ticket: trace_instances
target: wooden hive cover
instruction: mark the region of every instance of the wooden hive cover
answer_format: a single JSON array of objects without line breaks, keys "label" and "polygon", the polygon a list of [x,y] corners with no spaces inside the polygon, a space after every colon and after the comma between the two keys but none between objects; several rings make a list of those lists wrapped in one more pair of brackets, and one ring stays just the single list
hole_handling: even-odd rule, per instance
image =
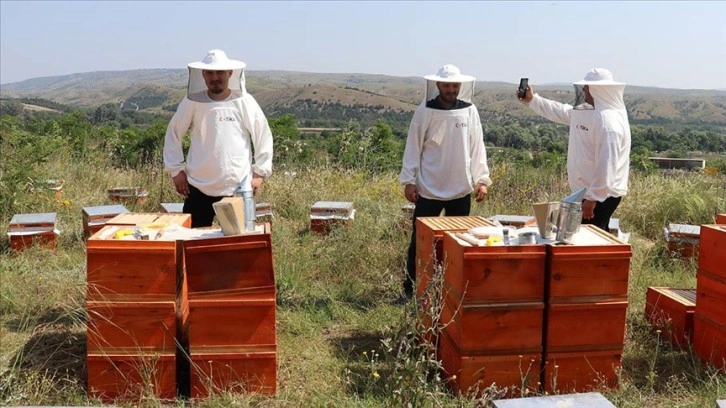
[{"label": "wooden hive cover", "polygon": [[670,223],[668,229],[668,241],[670,242],[674,241],[679,242],[693,242],[698,243],[700,235],[701,227],[697,225],[679,224]]},{"label": "wooden hive cover", "polygon": [[191,214],[173,213],[126,213],[124,214],[120,214],[107,221],[106,225],[122,225],[133,226],[152,223],[169,223],[183,226],[189,228],[191,227]]},{"label": "wooden hive cover", "polygon": [[495,408],[557,408],[568,407],[607,408],[617,408],[599,392],[589,392],[587,393],[579,393],[573,394],[544,396],[520,398],[508,399],[499,399],[492,401]]},{"label": "wooden hive cover", "polygon": [[12,218],[9,224],[9,231],[12,232],[32,229],[40,232],[53,230],[56,223],[57,213],[52,213],[17,214],[12,217]]},{"label": "wooden hive cover", "polygon": [[164,213],[182,213],[184,203],[160,203],[160,211]]},{"label": "wooden hive cover", "polygon": [[431,231],[436,237],[442,237],[445,231],[466,231],[472,228],[483,226],[496,226],[493,222],[482,216],[454,216],[452,217],[421,217],[417,218],[417,223],[423,227]]}]

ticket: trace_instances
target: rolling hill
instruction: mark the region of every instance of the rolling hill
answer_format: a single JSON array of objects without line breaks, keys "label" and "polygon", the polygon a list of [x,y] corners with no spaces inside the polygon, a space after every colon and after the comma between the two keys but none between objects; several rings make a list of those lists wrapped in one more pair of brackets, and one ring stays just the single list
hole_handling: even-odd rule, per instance
[{"label": "rolling hill", "polygon": [[[246,76],[247,89],[258,101],[268,115],[291,113],[302,119],[341,118],[347,115],[352,118],[377,116],[396,122],[410,120],[410,114],[421,101],[423,93],[423,79],[415,77],[400,77],[359,73],[335,74],[282,71],[247,71]],[[1,98],[41,98],[76,107],[89,108],[111,103],[127,108],[158,113],[172,110],[185,94],[187,69],[143,69],[139,70],[93,72],[52,77],[36,78],[0,86]],[[667,123],[726,126],[726,91],[712,90],[689,90],[627,86],[625,98],[632,121],[650,124]],[[515,83],[478,81],[474,98],[484,120],[505,121],[509,118],[536,118],[532,112],[514,98]],[[546,97],[565,102],[575,100],[571,85],[541,85],[534,84],[536,91]]]}]

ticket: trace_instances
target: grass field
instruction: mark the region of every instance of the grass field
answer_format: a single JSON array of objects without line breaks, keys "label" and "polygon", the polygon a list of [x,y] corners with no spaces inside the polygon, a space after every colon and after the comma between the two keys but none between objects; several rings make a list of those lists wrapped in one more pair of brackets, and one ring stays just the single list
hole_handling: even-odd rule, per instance
[{"label": "grass field", "polygon": [[[272,203],[274,217],[272,235],[277,291],[278,393],[274,398],[225,393],[192,404],[201,407],[246,406],[275,407],[465,407],[486,406],[498,393],[494,387],[480,397],[451,395],[438,372],[435,357],[415,340],[418,333],[413,303],[401,307],[392,303],[399,295],[409,231],[400,225],[400,209],[405,202],[395,174],[372,174],[319,167],[275,173],[265,184],[257,200]],[[35,247],[13,256],[4,233],[0,241],[0,405],[92,405],[100,403],[85,397],[85,246],[82,236],[82,207],[106,204],[105,189],[118,186],[143,186],[150,192],[146,204],[127,206],[133,212],[157,211],[159,202],[180,201],[157,165],[142,171],[118,171],[99,158],[78,163],[60,152],[41,169],[48,177],[66,180],[59,200],[48,191],[26,191],[13,198],[13,213],[57,212],[60,234],[55,252]],[[625,346],[619,388],[599,390],[618,407],[714,407],[716,398],[726,398],[726,375],[703,364],[690,350],[676,350],[646,323],[643,316],[646,288],[652,286],[695,288],[697,262],[670,257],[661,232],[668,223],[712,224],[714,214],[726,212],[726,184],[724,175],[680,173],[667,175],[631,175],[631,190],[616,213],[622,230],[631,234],[632,256]],[[494,182],[487,202],[473,206],[472,215],[531,214],[531,202],[557,200],[566,195],[565,175],[498,162],[491,167]],[[352,226],[321,237],[309,231],[309,208],[315,201],[353,201],[357,212]],[[159,401],[149,396],[117,405],[142,406],[186,406],[183,401]],[[3,213],[0,217],[5,228],[13,214]]]}]

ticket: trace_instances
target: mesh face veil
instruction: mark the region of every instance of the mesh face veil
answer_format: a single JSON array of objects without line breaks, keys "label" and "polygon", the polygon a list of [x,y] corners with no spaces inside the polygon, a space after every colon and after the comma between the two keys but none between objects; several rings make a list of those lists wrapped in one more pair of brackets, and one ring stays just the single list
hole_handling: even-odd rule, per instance
[{"label": "mesh face veil", "polygon": [[586,95],[584,89],[584,85],[574,84],[575,94],[575,100],[573,104],[574,109],[583,110],[594,109],[594,107],[586,101]]}]

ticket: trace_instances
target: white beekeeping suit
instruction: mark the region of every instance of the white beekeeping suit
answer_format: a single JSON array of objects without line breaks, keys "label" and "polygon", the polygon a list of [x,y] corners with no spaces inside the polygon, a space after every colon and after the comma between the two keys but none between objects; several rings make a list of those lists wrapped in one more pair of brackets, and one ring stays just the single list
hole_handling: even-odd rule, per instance
[{"label": "white beekeeping suit", "polygon": [[[629,123],[623,97],[625,83],[614,81],[611,72],[603,68],[595,68],[588,72],[583,80],[573,83],[576,93],[576,99],[574,106],[549,100],[535,94],[529,105],[535,112],[550,120],[569,125],[569,133],[567,167],[569,184],[572,192],[587,188],[584,199],[602,202],[609,197],[621,197],[627,195],[631,138]],[[586,84],[594,102],[594,106],[583,102],[583,89]]]},{"label": "white beekeeping suit", "polygon": [[[477,182],[487,186],[491,184],[479,113],[471,101],[474,91],[475,77],[461,74],[458,67],[449,64],[442,67],[437,74],[424,76],[426,83],[424,100],[416,110],[410,125],[400,175],[401,185],[415,184],[421,197],[437,200],[451,200],[463,197],[473,192]],[[458,100],[450,110],[444,110],[427,107],[427,103],[439,95],[437,82],[453,82],[461,84]]]},{"label": "white beekeeping suit", "polygon": [[[245,62],[229,59],[223,50],[210,50],[202,61],[188,63],[189,79],[187,96],[182,100],[169,124],[165,138],[164,153],[165,170],[173,177],[184,169],[189,183],[207,195],[216,197],[232,195],[238,183],[253,173],[266,179],[271,174],[273,146],[272,135],[264,114],[256,100],[245,89]],[[228,84],[231,95],[222,101],[213,100],[208,95],[202,71],[233,71]],[[190,146],[186,162],[182,148],[182,140],[191,126]]]}]

